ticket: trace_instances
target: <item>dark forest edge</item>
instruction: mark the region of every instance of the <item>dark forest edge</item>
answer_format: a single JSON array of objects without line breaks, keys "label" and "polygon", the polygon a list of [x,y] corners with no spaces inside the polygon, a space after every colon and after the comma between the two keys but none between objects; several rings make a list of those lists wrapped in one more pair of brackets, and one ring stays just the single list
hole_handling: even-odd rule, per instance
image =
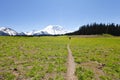
[{"label": "dark forest edge", "polygon": [[115,36],[120,36],[120,25],[118,24],[110,23],[112,24],[107,24],[99,23],[101,24],[95,23],[91,24],[89,24],[81,26],[79,29],[79,30],[69,33],[65,34],[68,35],[100,35],[107,34]]}]

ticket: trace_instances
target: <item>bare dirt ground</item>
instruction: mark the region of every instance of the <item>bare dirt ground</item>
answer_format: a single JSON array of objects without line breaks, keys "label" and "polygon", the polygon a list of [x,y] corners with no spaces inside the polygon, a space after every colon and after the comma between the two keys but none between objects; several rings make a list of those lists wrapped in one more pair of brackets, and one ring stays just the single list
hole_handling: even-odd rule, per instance
[{"label": "bare dirt ground", "polygon": [[75,66],[74,57],[73,59],[72,53],[70,49],[69,44],[67,45],[68,53],[67,65],[67,69],[66,80],[78,80],[76,76],[75,75],[75,68],[76,70]]},{"label": "bare dirt ground", "polygon": [[81,63],[81,65],[82,67],[90,69],[94,72],[95,76],[95,80],[100,80],[100,78],[98,77],[102,76],[106,75],[105,74],[102,69],[104,66],[104,64],[101,64],[97,62],[90,61],[90,62]]}]

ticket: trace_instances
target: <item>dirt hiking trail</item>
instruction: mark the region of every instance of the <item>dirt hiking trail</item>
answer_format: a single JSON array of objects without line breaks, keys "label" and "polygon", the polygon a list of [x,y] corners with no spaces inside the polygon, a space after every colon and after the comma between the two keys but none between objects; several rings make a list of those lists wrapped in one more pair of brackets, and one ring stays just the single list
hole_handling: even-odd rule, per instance
[{"label": "dirt hiking trail", "polygon": [[73,59],[72,53],[70,49],[69,44],[67,46],[68,52],[67,65],[67,69],[66,80],[78,80],[76,76],[75,75],[75,68],[76,70],[75,66],[74,57]]}]

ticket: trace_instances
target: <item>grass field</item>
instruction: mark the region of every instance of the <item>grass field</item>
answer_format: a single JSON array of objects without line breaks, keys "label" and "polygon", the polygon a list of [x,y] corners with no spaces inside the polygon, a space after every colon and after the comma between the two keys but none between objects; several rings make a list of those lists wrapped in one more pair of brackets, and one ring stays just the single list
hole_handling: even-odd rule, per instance
[{"label": "grass field", "polygon": [[0,80],[65,80],[66,73],[67,69],[67,53],[68,55],[67,49],[67,45],[69,42],[76,64],[76,71],[75,73],[78,78],[78,80],[120,80],[120,38],[118,37],[94,37],[90,38],[78,37],[72,37],[72,39],[68,41],[68,37],[63,36],[57,37],[52,37],[48,36],[50,37],[0,37]]},{"label": "grass field", "polygon": [[79,80],[120,80],[120,38],[115,37],[111,37],[105,38],[107,37],[101,38],[103,37],[97,38],[82,38],[74,37],[73,39],[72,37],[71,43],[70,41],[72,51],[73,53],[74,59],[75,57],[75,62],[77,63],[76,70],[76,74]]},{"label": "grass field", "polygon": [[54,80],[64,80],[65,75],[66,71],[67,50],[66,47],[67,44],[66,41],[64,37],[56,38],[58,37],[0,37],[0,80]]}]

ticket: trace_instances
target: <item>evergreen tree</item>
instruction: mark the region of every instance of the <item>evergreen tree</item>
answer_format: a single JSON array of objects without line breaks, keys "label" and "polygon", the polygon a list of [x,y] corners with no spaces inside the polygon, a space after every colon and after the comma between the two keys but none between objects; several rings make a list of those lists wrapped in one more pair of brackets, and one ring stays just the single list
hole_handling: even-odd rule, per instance
[{"label": "evergreen tree", "polygon": [[92,24],[83,25],[83,26],[79,28],[80,29],[72,33],[68,33],[67,35],[98,35],[105,34],[109,34],[117,36],[120,36],[120,25],[116,24],[116,25],[113,23],[109,24],[105,24],[99,23],[101,24],[94,23]]}]

